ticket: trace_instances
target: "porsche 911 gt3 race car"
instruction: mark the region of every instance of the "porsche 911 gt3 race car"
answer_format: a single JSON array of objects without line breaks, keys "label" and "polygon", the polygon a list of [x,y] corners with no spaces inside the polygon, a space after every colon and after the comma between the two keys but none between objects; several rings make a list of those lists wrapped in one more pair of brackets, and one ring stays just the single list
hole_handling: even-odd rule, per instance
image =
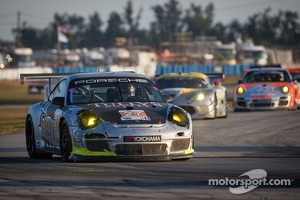
[{"label": "porsche 911 gt3 race car", "polygon": [[287,69],[282,68],[279,66],[275,67],[269,66],[261,67],[263,66],[254,66],[246,72],[243,78],[233,90],[233,111],[246,110],[264,110],[285,109],[289,109],[293,110],[297,109],[297,103],[299,106],[299,99],[300,97],[299,88],[296,83],[292,79],[291,75]]},{"label": "porsche 911 gt3 race car", "polygon": [[223,86],[218,83],[221,81],[217,80],[218,84],[214,86],[211,84],[210,77],[216,79],[222,79],[223,74],[214,74],[190,73],[172,73],[159,76],[155,82],[157,86],[162,92],[164,94],[171,95],[173,99],[172,103],[179,106],[184,109],[191,114],[192,119],[214,118],[219,117],[227,117],[227,89]]},{"label": "porsche 911 gt3 race car", "polygon": [[192,128],[192,122],[190,114],[183,109],[167,102],[153,82],[143,75],[132,72],[105,72],[101,73],[81,73],[69,75],[49,74],[20,74],[21,84],[25,81],[48,80],[50,89],[55,78],[62,77],[45,100],[31,106],[26,117],[26,145],[28,153],[31,158],[50,158],[55,154],[60,155],[64,161],[125,160],[163,160],[188,159],[195,156]]}]

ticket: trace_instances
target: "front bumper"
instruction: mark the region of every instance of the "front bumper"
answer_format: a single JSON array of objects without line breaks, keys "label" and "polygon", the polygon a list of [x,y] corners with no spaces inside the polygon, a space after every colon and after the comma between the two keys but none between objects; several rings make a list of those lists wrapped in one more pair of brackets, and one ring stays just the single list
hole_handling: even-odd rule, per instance
[{"label": "front bumper", "polygon": [[[99,133],[102,131],[98,131],[93,133],[84,133],[76,132],[73,134],[72,149],[70,159],[75,161],[110,160],[166,160],[190,158],[195,156],[195,152],[193,148],[194,141],[193,140],[193,135],[191,130],[184,128],[176,130],[176,132],[170,128],[165,129],[163,127],[159,128],[140,128],[136,129],[126,128],[115,128],[116,134]],[[111,128],[111,133],[114,131]],[[75,134],[77,137],[73,138]],[[135,141],[131,138],[137,139]]]},{"label": "front bumper", "polygon": [[270,110],[285,109],[289,109],[293,108],[290,105],[290,96],[282,96],[282,97],[270,99],[261,99],[253,100],[252,98],[236,97],[235,99],[235,103],[233,109],[236,111],[241,110]]},{"label": "front bumper", "polygon": [[144,156],[138,155],[126,155],[106,156],[96,156],[77,154],[71,154],[70,159],[76,162],[98,162],[100,161],[105,162],[124,161],[169,161],[173,160],[188,159],[197,156],[193,148],[186,153],[181,154],[176,153],[168,155],[142,155]]}]

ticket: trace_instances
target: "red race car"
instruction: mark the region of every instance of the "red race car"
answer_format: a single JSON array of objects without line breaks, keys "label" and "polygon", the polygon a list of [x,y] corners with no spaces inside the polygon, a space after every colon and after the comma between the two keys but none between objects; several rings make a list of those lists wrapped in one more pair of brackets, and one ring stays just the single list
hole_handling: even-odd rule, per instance
[{"label": "red race car", "polygon": [[300,105],[300,89],[296,81],[293,80],[291,75],[288,70],[277,65],[275,66],[254,66],[247,70],[242,80],[239,81],[237,86],[233,90],[233,111],[248,110],[264,110],[285,109],[296,110]]}]

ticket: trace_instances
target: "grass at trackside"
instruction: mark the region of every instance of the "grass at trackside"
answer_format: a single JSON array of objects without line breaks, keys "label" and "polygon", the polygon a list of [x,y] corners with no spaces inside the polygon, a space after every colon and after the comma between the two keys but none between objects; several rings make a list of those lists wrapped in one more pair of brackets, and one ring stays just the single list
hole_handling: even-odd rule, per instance
[{"label": "grass at trackside", "polygon": [[24,133],[25,125],[25,121],[26,115],[28,108],[24,107],[20,108],[0,108],[0,135],[3,134],[20,133]]},{"label": "grass at trackside", "polygon": [[43,94],[27,94],[28,85],[21,85],[19,81],[0,81],[0,135],[3,134],[20,133],[24,133],[25,124],[25,120],[26,114],[30,105],[43,100]]},{"label": "grass at trackside", "polygon": [[44,95],[42,94],[28,94],[27,92],[28,88],[28,84],[21,85],[19,81],[0,81],[0,105],[26,105],[35,103],[40,101],[43,100]]}]

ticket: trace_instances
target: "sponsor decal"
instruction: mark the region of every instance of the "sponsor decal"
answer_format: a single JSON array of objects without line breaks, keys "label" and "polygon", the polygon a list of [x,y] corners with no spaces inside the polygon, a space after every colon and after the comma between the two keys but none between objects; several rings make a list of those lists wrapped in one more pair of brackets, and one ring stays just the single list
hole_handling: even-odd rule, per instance
[{"label": "sponsor decal", "polygon": [[272,95],[252,95],[252,99],[271,99],[272,97]]},{"label": "sponsor decal", "polygon": [[276,88],[274,87],[270,87],[266,86],[268,87],[258,87],[255,92],[258,93],[267,93],[272,92],[270,93],[276,92]]},{"label": "sponsor decal", "polygon": [[120,116],[121,114],[121,119],[122,121],[129,120],[140,120],[151,121],[150,117],[148,117],[145,112],[146,111],[140,110],[119,110]]},{"label": "sponsor decal", "polygon": [[161,136],[159,135],[155,135],[157,136],[124,136],[123,139],[124,142],[160,142],[161,140]]}]

